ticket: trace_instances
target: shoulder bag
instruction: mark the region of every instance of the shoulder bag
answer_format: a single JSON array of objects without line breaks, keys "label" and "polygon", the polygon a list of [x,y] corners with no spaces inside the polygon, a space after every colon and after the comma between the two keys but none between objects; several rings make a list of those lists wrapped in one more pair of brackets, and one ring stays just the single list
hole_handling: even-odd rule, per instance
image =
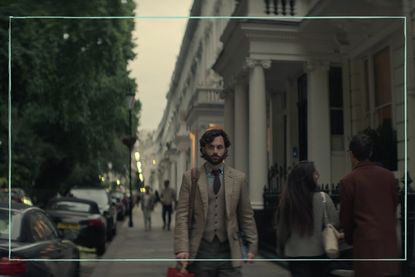
[{"label": "shoulder bag", "polygon": [[189,201],[188,220],[188,228],[191,229],[191,227],[193,224],[193,217],[195,200],[196,186],[199,176],[199,172],[197,168],[192,168],[191,173],[191,181],[190,194]]},{"label": "shoulder bag", "polygon": [[320,192],[323,199],[323,225],[324,227],[322,233],[324,249],[327,256],[332,259],[338,258],[339,254],[339,246],[338,241],[339,233],[333,225],[329,223],[328,219],[326,201],[326,196],[324,192]]},{"label": "shoulder bag", "polygon": [[[188,229],[190,230],[193,223],[193,214],[196,189],[196,184],[199,177],[199,173],[197,169],[196,168],[192,168],[191,173],[191,182],[189,198],[188,217]],[[167,271],[167,277],[195,277],[194,273],[188,272],[187,267],[188,263],[186,262],[181,262],[183,263],[178,263],[177,262],[176,267],[169,267]],[[189,234],[190,236],[190,231]]]}]

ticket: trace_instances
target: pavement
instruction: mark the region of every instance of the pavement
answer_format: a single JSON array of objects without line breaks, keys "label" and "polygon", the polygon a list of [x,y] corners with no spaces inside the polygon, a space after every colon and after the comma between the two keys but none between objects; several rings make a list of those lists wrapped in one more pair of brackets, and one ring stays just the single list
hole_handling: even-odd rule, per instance
[{"label": "pavement", "polygon": [[[137,206],[133,210],[133,227],[128,227],[128,218],[118,224],[118,234],[109,245],[106,252],[98,262],[96,262],[91,274],[87,277],[107,277],[111,276],[124,277],[131,277],[166,276],[167,268],[175,265],[173,250],[173,231],[168,231],[162,230],[161,207],[158,203],[152,215],[152,231],[145,231],[142,214],[141,210]],[[255,276],[268,277],[291,277],[288,271],[275,263],[267,261],[257,261],[252,264],[246,264],[242,267],[243,277]],[[172,224],[174,227],[174,218]]]}]

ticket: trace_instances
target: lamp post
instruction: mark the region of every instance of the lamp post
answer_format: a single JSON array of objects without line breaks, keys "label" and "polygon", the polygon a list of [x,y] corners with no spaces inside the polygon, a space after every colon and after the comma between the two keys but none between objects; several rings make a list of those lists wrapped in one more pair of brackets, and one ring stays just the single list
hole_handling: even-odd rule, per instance
[{"label": "lamp post", "polygon": [[131,160],[131,155],[133,148],[137,138],[135,138],[137,137],[132,135],[132,111],[134,104],[134,97],[135,95],[131,93],[127,95],[128,102],[129,116],[129,137],[126,137],[122,140],[124,144],[128,147],[129,153],[129,190],[130,194],[129,205],[129,220],[128,225],[129,227],[133,227],[132,213],[133,203],[132,185]]}]

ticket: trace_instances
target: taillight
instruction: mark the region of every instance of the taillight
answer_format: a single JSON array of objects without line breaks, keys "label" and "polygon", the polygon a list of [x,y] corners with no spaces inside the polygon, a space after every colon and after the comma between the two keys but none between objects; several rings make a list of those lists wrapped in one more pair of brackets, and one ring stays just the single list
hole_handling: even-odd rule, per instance
[{"label": "taillight", "polygon": [[104,225],[104,222],[102,220],[98,219],[91,219],[87,221],[88,226],[95,227],[100,227]]},{"label": "taillight", "polygon": [[9,258],[5,257],[4,257],[0,259],[0,275],[17,275],[25,273],[27,270],[27,265],[25,261],[15,260],[9,260]]}]

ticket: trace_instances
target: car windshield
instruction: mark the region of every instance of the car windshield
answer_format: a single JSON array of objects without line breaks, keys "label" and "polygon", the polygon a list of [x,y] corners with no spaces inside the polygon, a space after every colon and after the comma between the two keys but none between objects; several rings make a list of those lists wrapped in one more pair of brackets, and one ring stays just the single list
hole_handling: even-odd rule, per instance
[{"label": "car windshield", "polygon": [[10,227],[9,217],[9,213],[8,209],[0,209],[0,239],[9,239],[9,229],[11,226],[11,240],[17,240],[20,233],[21,227],[20,222],[21,224],[21,213],[14,211],[11,212],[11,220],[12,224]]},{"label": "car windshield", "polygon": [[121,192],[111,192],[111,196],[114,197],[119,198],[123,198],[124,196],[125,195]]},{"label": "car windshield", "polygon": [[58,201],[53,203],[52,203],[49,208],[49,209],[56,210],[70,211],[79,212],[90,213],[92,209],[91,205],[87,203],[76,202],[66,201]]},{"label": "car windshield", "polygon": [[105,207],[105,206],[109,205],[109,199],[107,194],[105,190],[97,189],[72,189],[71,192],[73,196],[78,198],[91,200],[95,202],[101,207]]}]

